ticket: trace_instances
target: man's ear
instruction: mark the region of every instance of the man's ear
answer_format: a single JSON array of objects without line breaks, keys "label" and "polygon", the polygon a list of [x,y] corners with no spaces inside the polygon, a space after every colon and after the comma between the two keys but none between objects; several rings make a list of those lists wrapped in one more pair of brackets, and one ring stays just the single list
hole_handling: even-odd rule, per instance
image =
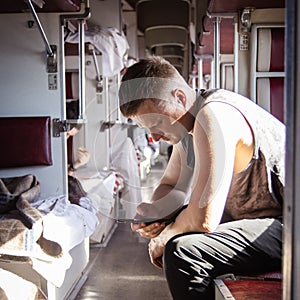
[{"label": "man's ear", "polygon": [[186,106],[186,96],[183,90],[179,89],[174,89],[172,92],[173,96],[176,98],[176,102],[177,101],[183,105],[185,108]]}]

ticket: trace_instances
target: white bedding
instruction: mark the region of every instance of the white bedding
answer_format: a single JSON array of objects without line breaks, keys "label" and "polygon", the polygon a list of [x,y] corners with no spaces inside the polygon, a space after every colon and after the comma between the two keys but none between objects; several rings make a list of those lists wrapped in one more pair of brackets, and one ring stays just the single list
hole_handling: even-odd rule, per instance
[{"label": "white bedding", "polygon": [[[69,252],[72,248],[81,243],[84,239],[92,234],[98,225],[98,219],[95,213],[95,209],[91,203],[89,203],[90,210],[89,210],[78,205],[72,204],[68,201],[65,195],[59,195],[61,196],[51,197],[45,199],[41,199],[31,204],[37,209],[45,213],[43,217],[43,237],[48,240],[58,243],[62,248],[62,256],[59,257],[50,261],[45,261],[38,259],[32,258],[33,268],[47,280],[54,284],[55,286],[60,287],[64,280],[66,270],[71,266],[72,260]],[[89,199],[83,199],[87,205]]]},{"label": "white bedding", "polygon": [[[64,252],[67,252],[80,243],[87,237],[91,235],[97,226],[98,222],[94,212],[75,204],[71,204],[67,199],[65,195],[62,195],[57,197],[52,197],[41,200],[33,204],[34,207],[46,213],[47,213],[43,218],[44,231],[43,236],[47,239],[54,241],[60,244]],[[90,209],[94,209],[92,205]]]}]

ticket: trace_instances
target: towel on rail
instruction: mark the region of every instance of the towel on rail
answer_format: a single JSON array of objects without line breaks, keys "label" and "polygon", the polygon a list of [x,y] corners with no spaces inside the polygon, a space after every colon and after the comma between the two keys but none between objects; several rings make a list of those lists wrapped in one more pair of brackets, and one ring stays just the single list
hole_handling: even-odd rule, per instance
[{"label": "towel on rail", "polygon": [[[115,75],[121,71],[127,64],[127,60],[129,45],[127,40],[124,34],[119,32],[116,28],[110,27],[105,28],[95,25],[89,24],[88,28],[85,32],[85,42],[91,43],[95,48],[95,49],[101,53],[103,58],[102,63],[102,68],[103,76],[108,77]],[[78,32],[72,33],[70,32],[66,38],[66,42],[73,43],[79,43],[79,36]]]}]

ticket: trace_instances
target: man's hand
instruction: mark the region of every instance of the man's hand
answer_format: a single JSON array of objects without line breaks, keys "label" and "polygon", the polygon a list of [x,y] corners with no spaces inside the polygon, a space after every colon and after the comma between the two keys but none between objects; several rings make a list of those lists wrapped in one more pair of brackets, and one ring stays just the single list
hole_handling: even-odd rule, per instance
[{"label": "man's hand", "polygon": [[159,268],[162,268],[163,266],[162,259],[165,246],[166,242],[159,236],[158,237],[151,239],[151,240],[148,245],[148,250],[151,261],[151,263],[155,266]]},{"label": "man's hand", "polygon": [[177,234],[176,230],[174,230],[174,223],[171,223],[162,231],[160,235],[156,237],[151,239],[148,246],[148,250],[151,261],[151,263],[155,266],[159,268],[163,267],[162,259],[164,251],[165,246],[169,239],[173,237],[173,236]]},{"label": "man's hand", "polygon": [[139,223],[137,224],[131,223],[131,228],[132,230],[137,232],[143,237],[151,239],[152,238],[156,237],[162,232],[165,227],[165,223],[162,223],[156,222],[148,225],[147,225],[144,223]]},{"label": "man's hand", "polygon": [[142,237],[149,238],[154,238],[160,234],[164,229],[166,225],[174,221],[177,216],[186,206],[183,206],[178,208],[170,214],[166,216],[159,212],[159,210],[155,204],[157,203],[140,203],[137,209],[136,219],[150,219],[148,220],[155,219],[151,224],[146,222],[142,222],[134,224],[135,223],[131,223],[131,227],[133,231],[137,231]]},{"label": "man's hand", "polygon": [[[134,231],[138,232],[142,237],[146,238],[151,239],[157,236],[162,232],[165,227],[165,224],[160,222],[156,222],[149,224],[147,224],[142,222],[140,223],[136,223],[138,224],[131,223],[131,229]],[[134,216],[138,219],[154,219],[159,217],[159,212],[157,208],[152,204],[150,203],[142,202],[136,209],[136,216]]]}]

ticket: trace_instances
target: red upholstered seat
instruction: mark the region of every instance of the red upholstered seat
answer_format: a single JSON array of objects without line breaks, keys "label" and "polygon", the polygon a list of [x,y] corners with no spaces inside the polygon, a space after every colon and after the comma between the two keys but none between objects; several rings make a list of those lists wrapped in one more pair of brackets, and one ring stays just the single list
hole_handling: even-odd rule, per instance
[{"label": "red upholstered seat", "polygon": [[253,280],[225,280],[224,283],[227,287],[235,300],[281,300],[282,298],[281,293],[282,295],[282,285],[281,281],[275,281]]},{"label": "red upholstered seat", "polygon": [[[284,28],[260,28],[258,31],[257,70],[259,72],[284,72]],[[264,77],[257,78],[257,93],[256,95],[257,103],[277,117],[280,121],[284,122],[284,76],[278,76],[270,74],[269,77],[267,73]]]}]

